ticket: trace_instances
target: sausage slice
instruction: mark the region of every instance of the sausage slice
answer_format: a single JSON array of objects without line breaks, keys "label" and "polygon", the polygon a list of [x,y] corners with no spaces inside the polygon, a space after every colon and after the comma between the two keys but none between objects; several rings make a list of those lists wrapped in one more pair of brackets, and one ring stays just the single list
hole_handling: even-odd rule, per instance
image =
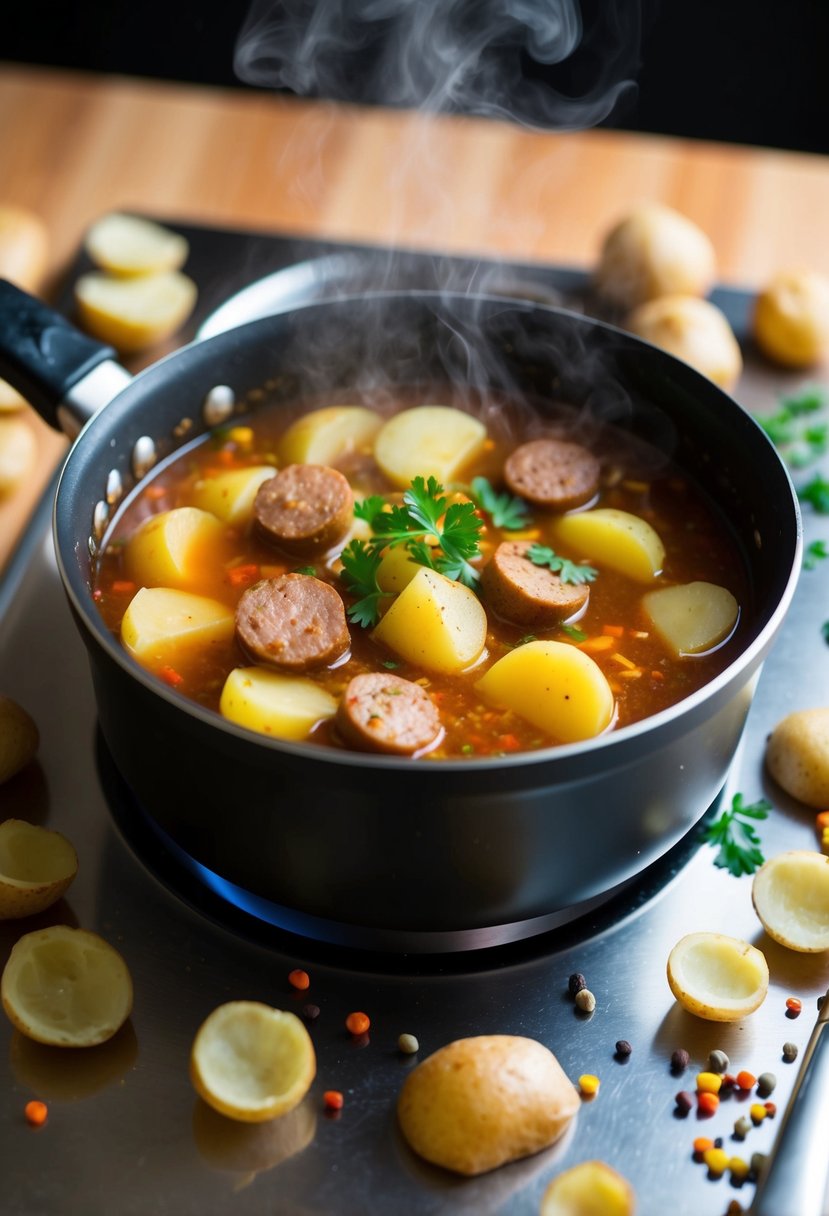
[{"label": "sausage slice", "polygon": [[313,576],[298,574],[287,574],[259,581],[242,594],[236,609],[236,636],[241,647],[257,661],[289,671],[300,672],[331,664],[349,649],[350,637],[343,602],[334,588]]},{"label": "sausage slice", "polygon": [[387,673],[368,673],[354,677],[347,686],[337,711],[336,723],[345,740],[358,749],[400,755],[412,755],[436,744],[443,733],[437,708],[420,685]]},{"label": "sausage slice", "polygon": [[261,485],[255,497],[253,509],[257,527],[263,537],[292,555],[311,556],[327,551],[347,534],[353,522],[353,494],[347,478],[339,471],[326,466],[296,464],[287,466]]},{"label": "sausage slice", "polygon": [[511,453],[504,466],[504,479],[512,493],[537,505],[559,511],[565,511],[581,505],[593,498],[599,488],[600,464],[597,458],[587,449],[578,444],[549,438],[542,438],[522,444]]},{"label": "sausage slice", "polygon": [[533,543],[528,541],[502,542],[481,572],[481,585],[483,596],[496,615],[515,624],[541,627],[554,625],[570,617],[584,606],[589,596],[589,588],[585,585],[563,583],[558,575],[548,569],[536,565],[525,555]]}]

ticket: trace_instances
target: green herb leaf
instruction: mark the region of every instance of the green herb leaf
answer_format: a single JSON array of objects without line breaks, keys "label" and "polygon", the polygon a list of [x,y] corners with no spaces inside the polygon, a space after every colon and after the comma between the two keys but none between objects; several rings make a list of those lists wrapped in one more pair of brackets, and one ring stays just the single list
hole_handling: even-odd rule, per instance
[{"label": "green herb leaf", "polygon": [[343,567],[343,578],[349,592],[358,597],[355,603],[347,609],[347,615],[354,622],[365,628],[373,627],[379,618],[379,601],[392,593],[383,591],[377,582],[377,573],[381,559],[381,554],[370,549],[363,541],[353,540],[345,547],[340,555]]},{"label": "green herb leaf", "polygon": [[598,574],[598,570],[588,565],[578,564],[556,554],[551,548],[537,544],[533,544],[526,553],[526,557],[536,565],[547,567],[559,576],[562,583],[578,585],[594,581]]},{"label": "green herb leaf", "polygon": [[812,385],[801,389],[798,393],[783,396],[781,400],[781,406],[790,416],[795,417],[817,412],[829,403],[829,390],[821,385]]},{"label": "green herb leaf", "polygon": [[381,665],[385,668],[389,670],[394,670],[400,667],[401,663],[397,661],[391,660],[384,660]]},{"label": "green herb leaf", "polygon": [[528,506],[524,501],[505,492],[498,493],[485,477],[475,477],[471,484],[472,495],[478,507],[490,515],[494,526],[508,530],[518,530],[524,528],[530,522]]},{"label": "green herb leaf", "polygon": [[312,576],[316,576],[317,572],[315,567],[311,566],[304,566],[293,569],[292,573]]},{"label": "green herb leaf", "polygon": [[742,794],[738,793],[733,796],[731,808],[723,812],[702,834],[702,840],[719,848],[713,862],[717,867],[727,869],[735,877],[754,873],[765,861],[758,832],[749,820],[765,820],[773,807],[765,798],[746,806]]},{"label": "green herb leaf", "polygon": [[792,468],[803,468],[829,450],[829,424],[807,425],[803,421],[829,404],[829,392],[822,386],[808,386],[796,394],[782,397],[777,412],[767,416],[755,415],[758,422]]},{"label": "green herb leaf", "polygon": [[829,514],[829,482],[818,474],[812,480],[799,490],[799,498],[803,501],[808,503],[820,514]]},{"label": "green herb leaf", "polygon": [[829,559],[829,548],[827,548],[827,542],[823,540],[811,542],[807,547],[804,555],[803,568],[808,571],[814,570],[821,560]]},{"label": "green herb leaf", "polygon": [[512,646],[513,649],[537,640],[536,635],[531,634],[527,634],[518,639]]},{"label": "green herb leaf", "polygon": [[822,635],[825,642],[829,645],[829,620],[822,625],[821,630]]},{"label": "green herb leaf", "polygon": [[372,527],[377,516],[384,511],[386,504],[386,499],[380,495],[370,495],[366,499],[359,501],[355,501],[353,507],[354,517],[368,522]]},{"label": "green herb leaf", "polygon": [[563,632],[574,641],[581,642],[586,641],[588,634],[575,626],[564,624],[560,626],[562,633]]}]

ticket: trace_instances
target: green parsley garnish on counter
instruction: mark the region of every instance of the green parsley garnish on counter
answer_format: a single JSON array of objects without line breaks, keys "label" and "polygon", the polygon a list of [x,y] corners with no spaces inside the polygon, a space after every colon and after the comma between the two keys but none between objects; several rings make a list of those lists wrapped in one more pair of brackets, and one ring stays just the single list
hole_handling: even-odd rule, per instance
[{"label": "green parsley garnish on counter", "polygon": [[772,808],[768,800],[762,799],[753,804],[745,805],[742,793],[738,793],[733,796],[731,808],[723,812],[702,834],[702,840],[719,847],[713,863],[718,867],[728,869],[731,874],[737,877],[754,873],[765,861],[759,836],[751,821],[766,819]]}]

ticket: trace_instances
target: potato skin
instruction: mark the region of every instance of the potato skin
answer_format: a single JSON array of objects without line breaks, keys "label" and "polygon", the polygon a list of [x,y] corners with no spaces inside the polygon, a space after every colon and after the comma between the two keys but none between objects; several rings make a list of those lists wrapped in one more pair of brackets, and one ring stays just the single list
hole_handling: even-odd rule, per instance
[{"label": "potato skin", "polygon": [[463,1175],[474,1176],[546,1148],[561,1136],[580,1107],[579,1095],[550,1050],[535,1040],[511,1035],[486,1035],[455,1040],[421,1062],[408,1076],[398,1099],[397,1111],[401,1130],[410,1147],[426,1160]]},{"label": "potato skin", "polygon": [[780,721],[769,736],[765,755],[766,767],[773,778],[792,797],[815,809],[829,808],[829,706],[792,712]]}]

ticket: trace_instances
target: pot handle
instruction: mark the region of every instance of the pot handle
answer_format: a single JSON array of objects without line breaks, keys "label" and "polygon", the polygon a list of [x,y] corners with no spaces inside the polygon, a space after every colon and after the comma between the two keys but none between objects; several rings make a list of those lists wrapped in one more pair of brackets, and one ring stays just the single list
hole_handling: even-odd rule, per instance
[{"label": "pot handle", "polygon": [[[88,404],[74,405],[71,391],[104,363],[121,372],[120,376],[107,376],[114,386],[117,379],[119,389],[129,382],[129,374],[115,362],[115,350],[90,338],[74,327],[60,314],[6,280],[0,279],[0,375],[8,380],[47,422],[57,429],[73,430],[60,406],[68,406],[72,420],[84,421],[104,402],[98,399],[93,409]],[[107,400],[115,394],[110,389]]]}]

